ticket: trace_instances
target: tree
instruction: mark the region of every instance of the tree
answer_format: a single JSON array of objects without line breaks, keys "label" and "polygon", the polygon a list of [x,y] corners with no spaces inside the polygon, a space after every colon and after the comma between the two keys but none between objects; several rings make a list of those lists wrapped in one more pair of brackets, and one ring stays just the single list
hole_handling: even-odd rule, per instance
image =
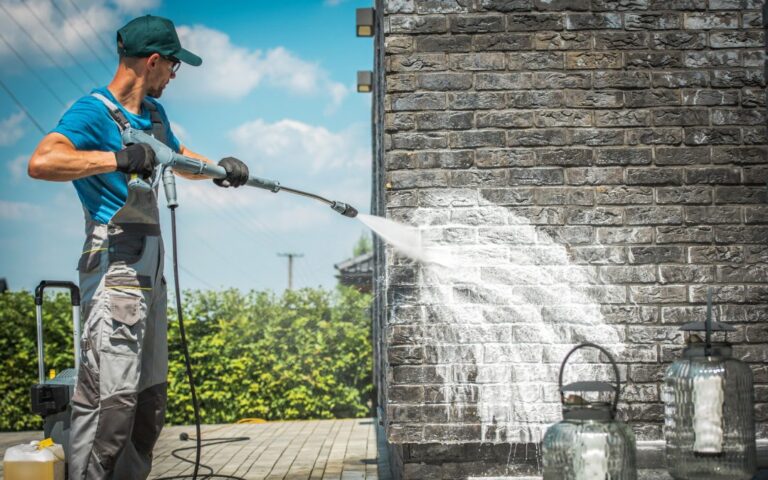
[{"label": "tree", "polygon": [[353,249],[353,256],[356,257],[372,251],[372,242],[370,236],[363,232],[360,237]]}]

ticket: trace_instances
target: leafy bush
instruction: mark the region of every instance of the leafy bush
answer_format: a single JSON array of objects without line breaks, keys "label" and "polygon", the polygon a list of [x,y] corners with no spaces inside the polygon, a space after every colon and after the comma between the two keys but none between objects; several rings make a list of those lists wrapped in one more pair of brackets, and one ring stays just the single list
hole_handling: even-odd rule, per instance
[{"label": "leafy bush", "polygon": [[[242,418],[289,419],[367,416],[372,392],[372,352],[368,308],[370,297],[348,288],[341,288],[335,293],[310,289],[288,292],[279,297],[263,292],[242,293],[236,290],[186,293],[184,297],[184,319],[205,423],[228,423]],[[192,409],[180,345],[177,322],[173,322],[169,334],[172,361],[170,373],[169,410],[166,419],[172,423],[188,423],[192,421]]]},{"label": "leafy bush", "polygon": [[[34,295],[29,292],[7,292],[0,295],[0,431],[15,430],[42,429],[42,421],[40,417],[31,413],[30,387],[38,382],[38,371]],[[54,369],[58,371],[73,367],[72,309],[69,294],[60,293],[54,298],[46,298],[43,316],[46,360],[46,369]]]},{"label": "leafy bush", "polygon": [[[244,418],[287,419],[359,417],[369,415],[372,396],[372,349],[370,335],[369,295],[344,287],[331,292],[313,288],[287,292],[280,296],[267,292],[213,291],[189,291],[184,293],[184,317],[203,423],[228,423]],[[0,294],[0,411],[0,430],[39,429],[41,420],[29,412],[29,387],[37,381],[37,362],[33,295],[25,291]],[[167,423],[186,424],[193,422],[193,414],[174,308],[169,308],[169,397],[166,417]],[[47,368],[63,369],[72,365],[71,310],[67,293],[45,299],[46,352],[56,352],[47,362]]]}]

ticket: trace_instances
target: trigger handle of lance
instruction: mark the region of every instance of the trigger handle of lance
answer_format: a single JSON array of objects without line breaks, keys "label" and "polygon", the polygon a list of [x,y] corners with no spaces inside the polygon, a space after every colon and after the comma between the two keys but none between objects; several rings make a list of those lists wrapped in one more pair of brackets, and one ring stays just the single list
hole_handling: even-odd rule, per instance
[{"label": "trigger handle of lance", "polygon": [[128,188],[132,190],[138,190],[143,192],[147,192],[151,190],[151,185],[137,174],[130,174],[130,178],[128,182]]}]

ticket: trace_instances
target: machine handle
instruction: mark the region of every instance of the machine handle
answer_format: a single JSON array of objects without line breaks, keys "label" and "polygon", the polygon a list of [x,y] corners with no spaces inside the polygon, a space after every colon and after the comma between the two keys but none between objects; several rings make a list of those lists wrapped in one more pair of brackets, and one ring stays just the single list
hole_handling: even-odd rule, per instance
[{"label": "machine handle", "polygon": [[37,332],[38,363],[39,383],[45,383],[45,369],[43,335],[43,316],[42,311],[43,295],[46,288],[65,288],[70,290],[70,294],[73,316],[73,333],[75,360],[75,371],[79,371],[80,353],[80,290],[78,286],[72,282],[68,281],[40,281],[35,290],[36,322]]},{"label": "machine handle", "polygon": [[71,304],[73,306],[80,306],[80,291],[78,286],[74,283],[70,281],[50,281],[42,280],[35,290],[35,305],[42,305],[43,301],[43,293],[46,288],[66,288],[70,290]]}]

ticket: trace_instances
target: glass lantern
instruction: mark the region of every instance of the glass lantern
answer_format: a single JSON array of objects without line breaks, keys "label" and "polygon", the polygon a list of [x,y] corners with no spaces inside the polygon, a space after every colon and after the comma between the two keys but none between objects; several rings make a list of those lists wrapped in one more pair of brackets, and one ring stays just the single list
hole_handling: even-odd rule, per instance
[{"label": "glass lantern", "polygon": [[[559,383],[564,420],[548,428],[543,441],[543,480],[637,480],[635,437],[628,425],[615,420],[620,388],[618,367],[609,352],[596,344],[584,343],[572,349],[565,358],[560,368]],[[563,370],[570,356],[576,351],[585,347],[596,348],[606,355],[612,364],[617,385],[597,381],[581,381],[563,386]],[[614,396],[609,402],[605,400],[607,395]],[[594,396],[598,400],[588,400]]]},{"label": "glass lantern", "polygon": [[712,337],[715,332],[726,332],[735,330],[732,326],[712,321],[711,289],[708,294],[708,308],[705,322],[694,322],[683,325],[680,329],[685,332],[706,332],[703,343],[699,336],[688,334],[682,358],[675,361],[666,371],[663,389],[663,398],[665,406],[665,425],[666,455],[668,469],[673,478],[680,480],[696,479],[721,480],[752,479],[756,468],[756,451],[753,412],[753,387],[752,372],[748,365],[731,357],[731,345],[725,341],[713,342]]}]

